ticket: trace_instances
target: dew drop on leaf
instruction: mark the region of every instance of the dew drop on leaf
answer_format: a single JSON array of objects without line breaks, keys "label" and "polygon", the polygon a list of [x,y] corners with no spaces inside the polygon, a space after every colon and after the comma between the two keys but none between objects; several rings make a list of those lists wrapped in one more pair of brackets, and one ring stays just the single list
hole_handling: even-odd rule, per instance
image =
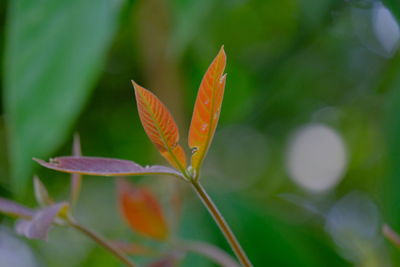
[{"label": "dew drop on leaf", "polygon": [[191,150],[192,155],[193,154],[197,152],[198,150],[198,148],[197,147],[193,147]]}]

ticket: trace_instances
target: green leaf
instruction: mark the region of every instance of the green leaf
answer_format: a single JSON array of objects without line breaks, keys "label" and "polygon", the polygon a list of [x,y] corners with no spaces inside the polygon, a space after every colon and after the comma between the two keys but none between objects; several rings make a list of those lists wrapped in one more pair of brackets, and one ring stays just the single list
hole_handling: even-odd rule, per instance
[{"label": "green leaf", "polygon": [[383,182],[383,187],[380,192],[383,204],[382,207],[384,211],[385,220],[396,228],[400,226],[399,222],[400,216],[400,196],[399,192],[400,180],[400,167],[399,163],[400,157],[400,141],[399,137],[400,131],[400,120],[398,115],[400,110],[399,106],[400,96],[400,77],[398,74],[400,71],[400,52],[397,52],[388,64],[385,75],[383,76],[378,89],[380,91],[386,92],[384,105],[385,109],[385,125],[386,134],[385,139],[387,146],[385,147],[388,151],[387,168],[387,172]]},{"label": "green leaf", "polygon": [[9,1],[4,68],[4,104],[7,115],[9,146],[13,187],[17,194],[21,196],[25,190],[34,165],[32,157],[47,157],[64,142],[69,134],[70,129],[86,102],[101,71],[107,50],[110,44],[115,29],[121,1],[97,0],[72,0],[68,1],[60,0],[42,0],[38,1],[24,0]]}]

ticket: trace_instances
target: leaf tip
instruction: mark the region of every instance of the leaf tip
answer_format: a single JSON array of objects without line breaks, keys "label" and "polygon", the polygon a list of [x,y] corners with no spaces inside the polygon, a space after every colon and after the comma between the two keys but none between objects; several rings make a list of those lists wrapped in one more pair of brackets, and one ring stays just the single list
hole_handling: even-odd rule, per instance
[{"label": "leaf tip", "polygon": [[224,45],[222,45],[218,54],[218,55],[223,57],[224,59],[225,61],[226,59],[226,53],[224,47]]},{"label": "leaf tip", "polygon": [[145,89],[133,80],[131,80],[131,82],[134,88],[135,92],[138,92],[136,91],[141,90]]},{"label": "leaf tip", "polygon": [[45,163],[46,165],[46,161],[44,161],[44,160],[33,157],[32,160],[43,166],[44,166]]},{"label": "leaf tip", "polygon": [[[143,97],[144,93],[147,92],[151,92],[138,84],[133,80],[131,80],[132,84],[134,88],[136,99],[137,102],[139,97]],[[140,106],[138,101],[138,107],[140,110]]]}]

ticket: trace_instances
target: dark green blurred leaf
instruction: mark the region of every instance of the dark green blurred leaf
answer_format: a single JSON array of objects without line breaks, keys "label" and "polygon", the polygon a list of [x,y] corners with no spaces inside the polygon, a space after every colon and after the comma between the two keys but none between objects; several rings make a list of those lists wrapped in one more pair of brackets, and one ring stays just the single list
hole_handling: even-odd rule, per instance
[{"label": "dark green blurred leaf", "polygon": [[397,19],[398,22],[400,22],[400,1],[396,0],[383,0],[383,3],[387,6],[385,7],[389,8],[394,15]]},{"label": "dark green blurred leaf", "polygon": [[[385,180],[384,186],[381,191],[383,199],[385,200],[384,204],[386,219],[396,227],[400,226],[400,196],[399,192],[400,188],[400,137],[400,120],[399,114],[400,92],[400,77],[398,74],[400,71],[400,64],[390,64],[391,67],[386,70],[386,73],[397,73],[397,75],[389,75],[383,76],[383,80],[381,82],[383,85],[383,91],[388,91],[385,99],[387,136],[387,147],[389,155],[388,160],[388,174]],[[400,56],[399,52],[392,58],[392,63],[399,60]]]},{"label": "dark green blurred leaf", "polygon": [[72,125],[86,101],[101,70],[106,52],[116,27],[116,21],[122,1],[95,0],[83,1],[78,0],[64,1],[44,0],[38,1],[22,0],[10,1],[5,57],[5,82],[4,99],[8,120],[11,161],[11,167],[14,190],[21,195],[26,188],[27,182],[33,167],[32,156],[45,157],[52,153],[66,138]]}]

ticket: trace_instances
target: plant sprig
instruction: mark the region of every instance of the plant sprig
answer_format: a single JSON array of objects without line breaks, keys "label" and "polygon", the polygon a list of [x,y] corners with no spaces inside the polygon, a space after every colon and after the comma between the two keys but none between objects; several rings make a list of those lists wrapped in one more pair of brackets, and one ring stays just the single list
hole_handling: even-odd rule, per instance
[{"label": "plant sprig", "polygon": [[134,87],[139,116],[145,131],[150,139],[162,155],[176,170],[163,166],[149,166],[143,167],[131,161],[105,158],[85,157],[58,157],[47,162],[40,160],[36,161],[43,166],[59,171],[78,174],[84,174],[106,176],[121,176],[152,175],[156,174],[176,176],[190,183],[197,194],[214,219],[242,265],[247,267],[252,265],[246,254],[226,221],[210,197],[200,183],[200,169],[210,146],[217,126],[220,115],[226,80],[225,68],[226,64],[226,55],[223,46],[207,70],[201,82],[195,104],[188,137],[191,154],[191,164],[187,166],[186,156],[182,147],[179,143],[179,130],[171,114],[163,103],[150,91],[132,81]]}]

